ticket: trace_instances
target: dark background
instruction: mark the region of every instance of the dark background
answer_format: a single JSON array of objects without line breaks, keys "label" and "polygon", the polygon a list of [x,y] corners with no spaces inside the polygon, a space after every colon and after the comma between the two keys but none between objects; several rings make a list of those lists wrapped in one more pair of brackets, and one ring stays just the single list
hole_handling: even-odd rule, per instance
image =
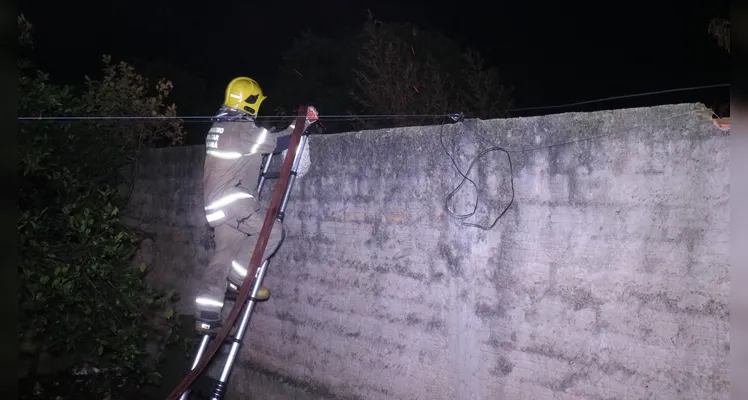
[{"label": "dark background", "polygon": [[[514,108],[552,105],[634,93],[729,82],[729,54],[706,32],[710,18],[730,16],[728,1],[650,2],[481,2],[469,1],[447,2],[347,1],[300,2],[295,0],[259,2],[240,1],[206,2],[191,6],[181,1],[76,2],[72,3],[27,0],[19,7],[35,27],[35,58],[38,65],[59,80],[79,81],[82,75],[99,71],[101,54],[112,54],[115,61],[123,60],[137,65],[144,60],[164,60],[181,73],[200,78],[210,99],[200,99],[200,103],[216,105],[190,111],[212,114],[223,99],[224,86],[235,76],[251,76],[259,81],[270,96],[281,59],[280,52],[291,45],[293,38],[306,28],[318,33],[332,33],[344,26],[357,26],[364,22],[369,8],[377,19],[413,22],[424,28],[438,28],[450,36],[478,50],[501,71],[503,81],[514,87]],[[729,88],[718,88],[619,100],[558,110],[534,110],[520,115],[528,115],[697,101],[715,108],[729,100]],[[179,86],[179,76],[176,71],[170,77]]]}]

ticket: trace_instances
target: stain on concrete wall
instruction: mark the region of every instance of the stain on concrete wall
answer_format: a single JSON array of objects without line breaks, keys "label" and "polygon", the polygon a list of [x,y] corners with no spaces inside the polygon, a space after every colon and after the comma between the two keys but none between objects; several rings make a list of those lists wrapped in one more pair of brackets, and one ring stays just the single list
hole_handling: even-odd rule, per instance
[{"label": "stain on concrete wall", "polygon": [[[703,118],[700,106],[691,104],[462,123],[450,125],[311,137],[311,168],[293,191],[286,221],[288,236],[265,280],[273,292],[271,300],[258,307],[232,383],[235,393],[250,391],[241,377],[256,367],[318,387],[341,398],[390,399],[594,399],[728,398],[729,308],[729,196],[728,137]],[[154,151],[144,174],[152,183],[141,186],[137,204],[165,217],[158,227],[159,237],[144,252],[151,260],[162,284],[174,284],[188,294],[209,250],[208,230],[201,221],[201,197],[190,192],[199,189],[201,147]],[[489,225],[514,196],[512,205],[491,231],[465,227],[445,212],[443,199],[462,179],[442,148],[440,137],[464,174],[477,153],[497,145],[510,152],[513,175],[506,154],[495,150],[475,162],[468,176],[478,185],[464,184],[449,206],[457,214],[469,213],[478,199],[475,215],[462,221]],[[168,241],[171,234],[184,237],[183,242]]]}]

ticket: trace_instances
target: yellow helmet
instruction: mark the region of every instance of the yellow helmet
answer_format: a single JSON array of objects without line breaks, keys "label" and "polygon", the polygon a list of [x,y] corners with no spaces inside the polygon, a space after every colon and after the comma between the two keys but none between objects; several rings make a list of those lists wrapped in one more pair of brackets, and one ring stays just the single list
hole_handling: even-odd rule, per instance
[{"label": "yellow helmet", "polygon": [[244,112],[253,116],[257,115],[261,102],[266,99],[259,84],[253,79],[245,77],[237,77],[228,84],[225,95],[224,105]]}]

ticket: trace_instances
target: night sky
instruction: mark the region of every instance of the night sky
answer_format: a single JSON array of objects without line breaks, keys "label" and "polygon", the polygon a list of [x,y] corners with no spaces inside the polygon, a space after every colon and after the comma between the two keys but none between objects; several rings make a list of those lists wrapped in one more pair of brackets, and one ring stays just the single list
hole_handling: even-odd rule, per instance
[{"label": "night sky", "polygon": [[[402,5],[394,1],[244,1],[204,2],[207,6],[188,6],[182,1],[75,2],[71,3],[27,0],[19,8],[35,26],[35,55],[38,65],[60,79],[80,79],[84,74],[98,71],[101,53],[109,53],[118,59],[166,59],[188,72],[205,80],[217,106],[222,100],[224,87],[232,77],[243,75],[254,77],[265,87],[276,78],[281,52],[301,30],[310,29],[316,32],[332,33],[341,27],[361,25],[369,8],[380,21],[397,20],[413,22],[423,28],[438,28],[455,39],[478,50],[501,71],[503,80],[515,88],[514,99],[516,108],[551,105],[633,93],[730,82],[729,56],[706,31],[710,18],[730,16],[728,1],[656,2],[539,2],[479,2],[471,1],[410,3]],[[535,111],[528,115],[568,111],[578,111],[696,101],[708,103],[727,101],[729,89],[710,89],[698,91],[608,102],[592,106],[561,110]]]}]

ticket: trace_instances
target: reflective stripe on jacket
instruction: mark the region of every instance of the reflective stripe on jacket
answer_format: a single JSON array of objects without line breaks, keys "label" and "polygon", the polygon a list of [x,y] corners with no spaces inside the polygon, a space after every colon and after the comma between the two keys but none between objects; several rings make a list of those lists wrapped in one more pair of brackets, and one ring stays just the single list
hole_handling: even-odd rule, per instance
[{"label": "reflective stripe on jacket", "polygon": [[237,224],[248,215],[260,209],[257,201],[256,186],[260,171],[263,154],[273,152],[276,146],[278,137],[289,135],[293,130],[292,126],[281,132],[273,133],[256,125],[253,119],[236,119],[232,121],[219,121],[213,124],[206,135],[206,153],[204,165],[203,187],[206,219],[213,227],[226,223],[233,225]]}]

